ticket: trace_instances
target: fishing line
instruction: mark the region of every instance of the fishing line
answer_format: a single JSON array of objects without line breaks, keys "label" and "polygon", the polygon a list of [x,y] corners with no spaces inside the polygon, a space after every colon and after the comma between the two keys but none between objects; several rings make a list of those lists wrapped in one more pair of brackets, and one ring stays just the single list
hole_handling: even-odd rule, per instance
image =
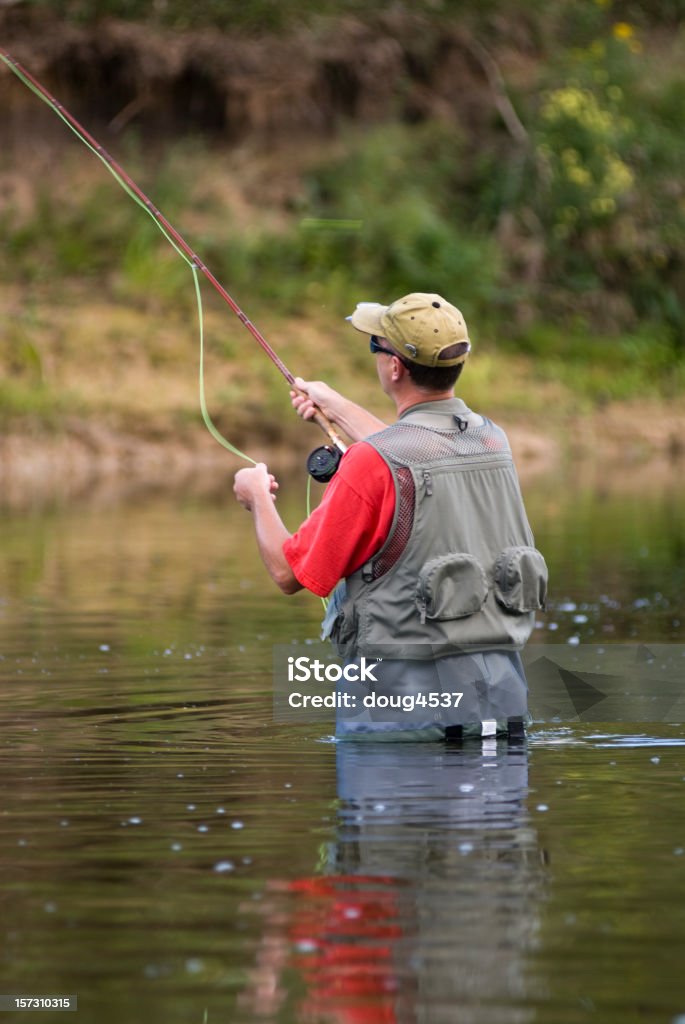
[{"label": "fishing line", "polygon": [[[212,421],[207,408],[204,381],[204,318],[198,270],[206,277],[260,345],[291,387],[295,387],[295,378],[258,330],[182,237],[126,172],[106,151],[97,141],[32,75],[7,53],[0,51],[0,58],[11,71],[62,120],[87,148],[98,157],[125,192],[150,216],[169,243],[190,267],[194,282],[199,322],[200,344],[199,389],[201,412],[205,425],[210,433],[220,444],[239,457],[255,465],[255,461],[223,437]],[[346,448],[327,418],[317,409],[313,419],[329,437],[336,449],[342,453]]]},{"label": "fishing line", "polygon": [[213,422],[207,410],[204,380],[204,313],[197,265],[189,258],[166,229],[150,207],[143,201],[106,157],[62,112],[61,104],[33,84],[9,55],[2,53],[0,57],[29,90],[47,104],[77,137],[103,164],[127,195],[148,214],[174,250],[189,266],[193,277],[199,324],[199,393],[201,414],[206,427],[214,439],[233,454],[256,466],[256,461],[236,447],[222,435]]},{"label": "fishing line", "polygon": [[[313,477],[310,472],[307,476],[306,503],[306,514],[308,519],[311,515],[312,510],[311,505],[311,486]],[[325,597],[320,597],[325,613],[328,608],[329,599]]]},{"label": "fishing line", "polygon": [[201,413],[204,423],[212,437],[235,455],[252,464],[257,465],[256,461],[240,450],[225,438],[215,426],[209,414],[206,403],[204,380],[204,321],[201,291],[197,267],[186,259],[190,266],[193,278],[197,303],[199,326],[199,394]]}]

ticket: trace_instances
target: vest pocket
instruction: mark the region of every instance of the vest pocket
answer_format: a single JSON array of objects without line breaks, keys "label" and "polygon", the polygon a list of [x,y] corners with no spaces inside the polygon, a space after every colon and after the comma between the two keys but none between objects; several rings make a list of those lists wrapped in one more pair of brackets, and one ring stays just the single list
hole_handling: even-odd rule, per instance
[{"label": "vest pocket", "polygon": [[536,548],[524,546],[506,548],[498,557],[495,563],[493,575],[496,601],[506,610],[515,614],[523,614],[545,608],[548,578],[548,570],[543,556]]},{"label": "vest pocket", "polygon": [[341,657],[349,657],[354,655],[356,646],[358,627],[357,616],[353,605],[348,601],[346,581],[342,580],[338,584],[330,596],[327,611],[322,623],[321,640],[329,639],[338,653]]},{"label": "vest pocket", "polygon": [[420,614],[422,625],[427,619],[438,620],[445,620],[462,618],[476,613],[483,605],[488,595],[488,585],[485,571],[477,559],[467,553],[452,553],[435,558],[424,564],[419,576],[416,597],[416,604]]}]

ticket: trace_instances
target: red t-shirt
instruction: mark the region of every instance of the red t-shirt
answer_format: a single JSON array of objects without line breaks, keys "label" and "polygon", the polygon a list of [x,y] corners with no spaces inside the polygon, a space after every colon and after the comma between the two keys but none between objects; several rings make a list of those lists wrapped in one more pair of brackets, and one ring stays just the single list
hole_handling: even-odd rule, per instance
[{"label": "red t-shirt", "polygon": [[292,537],[284,542],[283,552],[297,579],[305,588],[322,597],[328,595],[339,581],[359,568],[380,549],[389,534],[395,510],[395,486],[391,471],[377,451],[369,444],[361,442],[349,446],[335,475],[327,486],[320,504]]}]

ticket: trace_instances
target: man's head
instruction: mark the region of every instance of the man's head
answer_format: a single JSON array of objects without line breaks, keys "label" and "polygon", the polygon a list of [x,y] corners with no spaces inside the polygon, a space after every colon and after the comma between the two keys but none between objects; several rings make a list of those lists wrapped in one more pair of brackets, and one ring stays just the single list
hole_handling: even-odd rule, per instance
[{"label": "man's head", "polygon": [[413,384],[420,389],[428,391],[444,391],[452,388],[459,376],[470,349],[466,324],[460,311],[437,294],[423,293],[412,293],[386,306],[376,303],[359,303],[349,320],[356,329],[371,336],[371,350],[396,356],[407,370]]}]

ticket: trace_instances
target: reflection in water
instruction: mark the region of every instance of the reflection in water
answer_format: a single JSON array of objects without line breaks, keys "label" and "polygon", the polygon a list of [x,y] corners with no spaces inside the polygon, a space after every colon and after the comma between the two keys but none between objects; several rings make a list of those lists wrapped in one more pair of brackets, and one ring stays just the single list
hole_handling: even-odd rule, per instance
[{"label": "reflection in water", "polygon": [[455,1021],[480,1021],[515,1022],[532,1020],[524,964],[538,931],[538,905],[543,893],[544,859],[526,810],[528,764],[526,748],[485,742],[482,747],[455,749],[438,744],[386,745],[338,744],[337,753],[339,809],[335,841],[323,846],[317,875],[273,884],[260,910],[266,916],[258,963],[242,1005],[260,1017],[278,1014],[286,997],[285,972],[296,969],[305,987],[293,1019],[300,1021],[373,1022]]}]

